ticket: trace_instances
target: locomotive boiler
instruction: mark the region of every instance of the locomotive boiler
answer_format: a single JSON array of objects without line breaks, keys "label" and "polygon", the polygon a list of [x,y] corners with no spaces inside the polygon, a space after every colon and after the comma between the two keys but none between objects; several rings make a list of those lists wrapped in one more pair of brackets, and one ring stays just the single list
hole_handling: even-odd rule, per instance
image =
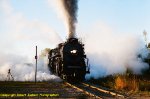
[{"label": "locomotive boiler", "polygon": [[51,72],[54,74],[58,75],[60,78],[68,80],[77,80],[81,81],[85,79],[85,75],[88,73],[91,73],[89,72],[88,59],[85,54],[84,49],[84,44],[83,44],[76,38],[70,38],[64,43],[57,44],[59,45],[54,49],[50,50],[49,53],[48,57],[49,61],[48,66]]}]

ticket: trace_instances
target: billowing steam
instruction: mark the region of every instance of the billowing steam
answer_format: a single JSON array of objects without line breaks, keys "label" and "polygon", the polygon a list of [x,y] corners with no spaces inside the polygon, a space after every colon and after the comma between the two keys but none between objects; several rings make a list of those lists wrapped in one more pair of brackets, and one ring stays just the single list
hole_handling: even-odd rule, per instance
[{"label": "billowing steam", "polygon": [[[34,81],[35,79],[35,64],[32,62],[36,61],[34,60],[33,59],[31,63],[27,58],[28,57],[25,57],[13,54],[2,54],[1,52],[1,56],[0,58],[4,60],[0,61],[0,81],[3,81],[12,80],[12,78],[10,79],[8,79],[8,70],[10,69],[12,75],[14,79],[14,81]],[[54,75],[51,75],[49,70],[47,66],[47,56],[40,55],[38,59],[37,74],[37,81],[62,81],[59,78]]]},{"label": "billowing steam", "polygon": [[[114,74],[119,73],[125,73],[128,68],[134,72],[132,73],[139,74],[141,73],[141,70],[146,69],[148,68],[148,64],[144,63],[141,58],[138,58],[138,54],[142,52],[141,51],[146,54],[147,51],[145,50],[141,50],[144,48],[144,44],[141,39],[141,38],[136,35],[133,35],[129,33],[124,34],[120,33],[114,33],[112,29],[107,25],[103,23],[98,23],[93,26],[89,26],[91,27],[86,31],[82,32],[84,31],[80,32],[86,34],[80,34],[81,38],[82,37],[85,44],[85,49],[90,62],[89,62],[91,66],[91,73],[90,75],[86,75],[88,76],[96,78]],[[147,55],[142,55],[145,56]]]},{"label": "billowing steam", "polygon": [[57,9],[57,12],[59,12],[59,15],[62,16],[62,20],[63,20],[67,28],[67,32],[69,33],[69,38],[71,38],[75,37],[75,31],[77,19],[77,15],[78,5],[77,7],[78,0],[56,0],[52,2],[55,4],[55,8]]},{"label": "billowing steam", "polygon": [[[61,42],[61,40],[58,34],[47,24],[38,20],[29,20],[29,19],[25,17],[23,13],[17,12],[15,10],[12,6],[10,0],[0,0],[0,12],[3,16],[0,16],[1,24],[3,24],[0,28],[1,28],[0,35],[1,33],[0,40],[1,38],[0,46],[1,44],[0,55],[0,81],[3,80],[8,80],[8,71],[10,68],[11,73],[14,78],[15,81],[34,81],[35,71],[35,61],[34,57],[35,53],[34,54],[35,50],[34,48],[37,43],[38,47],[38,51],[39,51],[47,46],[48,47],[51,45]],[[38,81],[49,80],[59,80],[57,76],[51,75],[47,66],[47,55],[45,58],[43,55],[39,55],[38,62],[37,75],[37,79]]]}]

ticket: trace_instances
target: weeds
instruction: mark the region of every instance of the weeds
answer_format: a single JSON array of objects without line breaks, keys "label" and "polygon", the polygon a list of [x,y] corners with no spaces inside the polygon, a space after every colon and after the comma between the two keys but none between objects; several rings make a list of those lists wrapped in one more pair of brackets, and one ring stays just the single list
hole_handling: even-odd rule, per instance
[{"label": "weeds", "polygon": [[127,72],[123,74],[121,74],[109,75],[109,76],[97,79],[92,78],[90,81],[90,82],[101,85],[102,86],[115,90],[122,91],[126,92],[126,91],[130,93],[135,92],[147,91],[150,92],[150,79],[149,81],[146,74],[146,76],[144,75],[136,75],[132,73],[132,71],[127,70]]}]

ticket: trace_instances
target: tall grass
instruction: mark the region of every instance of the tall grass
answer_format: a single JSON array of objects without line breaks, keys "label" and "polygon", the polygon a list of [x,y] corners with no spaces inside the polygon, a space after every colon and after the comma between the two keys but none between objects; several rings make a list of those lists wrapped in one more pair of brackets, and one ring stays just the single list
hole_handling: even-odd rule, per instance
[{"label": "tall grass", "polygon": [[116,90],[126,92],[132,93],[141,92],[150,92],[150,69],[148,74],[147,72],[142,74],[143,75],[137,75],[133,74],[133,72],[128,69],[127,69],[126,73],[122,74],[117,74],[111,75],[97,79],[92,78],[91,80],[90,78],[90,82],[94,83],[95,84],[100,84],[98,85],[103,86],[113,90]]},{"label": "tall grass", "polygon": [[115,80],[115,84],[114,88],[117,90],[123,90],[134,91],[138,91],[139,89],[139,82],[135,75],[117,75]]}]

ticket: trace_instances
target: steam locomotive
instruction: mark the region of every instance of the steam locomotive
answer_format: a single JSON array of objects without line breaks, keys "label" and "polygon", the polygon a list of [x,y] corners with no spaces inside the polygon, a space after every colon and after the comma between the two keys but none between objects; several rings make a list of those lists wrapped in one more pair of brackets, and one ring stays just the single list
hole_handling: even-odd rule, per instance
[{"label": "steam locomotive", "polygon": [[89,68],[88,61],[88,57],[87,59],[84,51],[84,44],[83,44],[76,38],[70,38],[64,43],[60,43],[56,48],[49,51],[48,59],[49,61],[48,66],[50,70],[52,73],[57,75],[61,78],[69,81],[70,80],[74,80],[83,81],[85,79],[85,75],[88,73],[90,73]]}]

